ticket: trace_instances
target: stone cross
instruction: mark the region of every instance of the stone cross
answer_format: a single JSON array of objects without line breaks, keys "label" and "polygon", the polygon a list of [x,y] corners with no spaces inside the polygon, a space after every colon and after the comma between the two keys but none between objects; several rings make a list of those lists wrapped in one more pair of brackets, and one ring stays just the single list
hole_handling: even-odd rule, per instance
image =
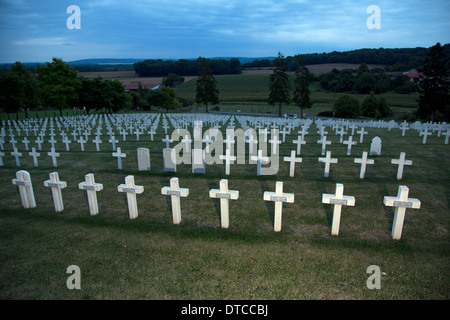
[{"label": "stone cross", "polygon": [[117,147],[117,151],[114,153],[112,153],[112,155],[113,157],[117,157],[118,165],[118,169],[121,170],[122,170],[122,158],[125,158],[126,156],[126,154],[125,153],[121,153],[121,147]]},{"label": "stone cross", "polygon": [[306,142],[303,137],[302,135],[298,135],[298,136],[297,140],[293,140],[293,144],[294,142],[297,146],[297,150],[296,151],[299,156],[301,152],[301,146],[302,144],[306,144]]},{"label": "stone cross", "polygon": [[84,140],[82,136],[80,134],[80,138],[76,141],[80,144],[81,148],[81,151],[84,151],[84,143],[88,142],[86,141],[88,140]]},{"label": "stone cross", "polygon": [[108,143],[109,141],[112,145],[112,150],[115,151],[116,151],[116,143],[120,142],[114,138],[116,137],[114,136],[113,136],[109,139]]},{"label": "stone cross", "polygon": [[365,175],[366,167],[367,164],[374,164],[374,160],[372,159],[368,159],[368,152],[363,152],[362,158],[356,158],[354,159],[354,163],[361,163],[360,175],[360,179],[364,179]]},{"label": "stone cross", "polygon": [[57,160],[56,158],[60,156],[60,154],[55,152],[55,149],[56,148],[52,147],[50,152],[46,153],[52,158],[52,163],[54,167],[57,167]]},{"label": "stone cross", "polygon": [[261,174],[261,169],[262,163],[266,164],[269,163],[269,158],[264,156],[263,156],[262,152],[263,152],[262,150],[258,150],[258,155],[256,156],[251,156],[251,160],[253,161],[257,161],[257,176],[260,176]]},{"label": "stone cross", "polygon": [[28,151],[29,149],[28,150],[28,145],[30,142],[25,136],[23,140],[22,139],[22,144],[23,142],[25,146],[25,150]]},{"label": "stone cross", "polygon": [[363,142],[363,138],[365,134],[368,134],[368,132],[364,130],[364,127],[363,127],[358,131],[357,132],[359,135],[360,133],[360,138],[359,143],[362,144]]},{"label": "stone cross", "polygon": [[281,144],[281,140],[278,139],[278,130],[274,129],[276,130],[271,130],[271,140],[269,140],[269,142],[272,146],[272,154],[277,154],[277,145],[279,145]]},{"label": "stone cross", "polygon": [[423,140],[422,143],[425,144],[426,144],[427,138],[427,136],[432,135],[432,134],[433,133],[428,131],[428,127],[426,125],[425,129],[420,132],[419,136],[423,136]]},{"label": "stone cross", "polygon": [[38,146],[38,150],[40,150],[41,152],[42,148],[42,143],[44,142],[42,137],[40,135],[35,141],[36,144],[37,142]]},{"label": "stone cross", "polygon": [[16,172],[16,179],[12,179],[12,184],[17,185],[19,189],[19,192],[22,204],[25,209],[31,208],[35,208],[36,204],[30,175],[27,171],[22,170]]},{"label": "stone cross", "polygon": [[331,145],[331,141],[327,141],[327,136],[325,135],[323,135],[321,139],[316,142],[322,144],[322,149],[321,154],[324,155],[325,155],[326,151],[326,145]]},{"label": "stone cross", "polygon": [[72,142],[66,137],[68,136],[65,136],[62,141],[65,145],[66,147],[66,151],[67,151],[71,150],[69,148],[69,144]]},{"label": "stone cross", "polygon": [[323,157],[319,157],[318,161],[321,162],[325,163],[324,177],[327,178],[329,177],[330,165],[332,163],[338,163],[338,159],[336,158],[331,158],[331,151],[327,151],[326,153],[326,157],[324,159]]},{"label": "stone cross", "polygon": [[29,152],[29,155],[33,157],[34,166],[37,167],[38,167],[38,158],[40,155],[40,153],[37,153],[35,147],[32,147],[32,152]]},{"label": "stone cross", "polygon": [[16,146],[15,148],[14,146],[14,152],[11,152],[11,155],[15,157],[16,165],[18,167],[20,167],[20,158],[22,155],[22,153],[19,153]]},{"label": "stone cross", "polygon": [[220,198],[221,222],[221,228],[229,228],[229,200],[235,200],[239,198],[239,191],[231,190],[228,189],[228,180],[223,178],[220,182],[220,189],[211,189],[208,195],[212,198]]},{"label": "stone cross", "polygon": [[103,188],[103,184],[97,183],[95,183],[94,174],[89,174],[85,175],[85,182],[83,182],[79,183],[79,189],[88,191],[87,192],[88,202],[90,213],[91,216],[97,215],[99,212],[97,197],[97,192],[102,190]]},{"label": "stone cross", "polygon": [[3,163],[3,158],[5,155],[6,154],[0,151],[0,166],[1,166],[5,165]]},{"label": "stone cross", "polygon": [[163,140],[161,141],[166,143],[166,149],[169,149],[170,147],[170,143],[174,142],[173,141],[172,138],[171,140],[167,134],[165,139],[161,139]]},{"label": "stone cross", "polygon": [[355,206],[355,198],[352,196],[344,196],[343,193],[344,188],[343,184],[336,184],[335,194],[322,194],[322,203],[327,204],[334,204],[333,217],[331,235],[338,235],[339,231],[342,205],[351,206]]},{"label": "stone cross", "polygon": [[96,144],[96,151],[98,152],[100,151],[99,146],[100,143],[101,145],[102,141],[98,135],[97,135],[95,139],[92,142]]},{"label": "stone cross", "polygon": [[290,168],[289,175],[290,177],[294,177],[295,165],[295,163],[300,163],[302,162],[302,158],[296,158],[296,151],[294,150],[291,151],[291,156],[289,157],[284,157],[284,161],[289,162],[290,162]]},{"label": "stone cross", "polygon": [[221,155],[218,157],[222,160],[225,160],[225,174],[228,175],[230,174],[230,163],[235,161],[236,160],[236,156],[231,156],[230,151],[231,153],[230,149],[226,149],[226,153],[225,155]]},{"label": "stone cross", "polygon": [[449,141],[450,133],[450,127],[446,132],[442,134],[443,136],[444,134],[445,138],[444,144],[448,145]]},{"label": "stone cross", "polygon": [[179,188],[179,183],[178,178],[173,177],[170,181],[170,187],[164,187],[160,190],[162,195],[167,195],[171,196],[172,209],[173,221],[174,224],[179,224],[181,221],[181,210],[180,197],[187,197],[189,194],[189,189],[185,188]]},{"label": "stone cross", "polygon": [[401,180],[402,178],[404,167],[406,165],[412,165],[412,161],[411,160],[407,160],[405,159],[406,155],[405,152],[401,152],[400,154],[400,158],[398,159],[391,159],[391,164],[397,164],[398,166],[397,176],[397,180]]},{"label": "stone cross", "polygon": [[144,192],[144,187],[142,186],[135,185],[134,178],[133,174],[125,177],[125,184],[122,184],[118,186],[118,192],[121,192],[126,193],[127,197],[128,208],[129,214],[130,219],[134,219],[138,217],[138,209],[137,205],[136,194],[140,194]]},{"label": "stone cross", "polygon": [[419,199],[408,198],[409,188],[405,186],[400,185],[398,189],[398,193],[397,197],[391,197],[385,196],[383,202],[385,206],[395,207],[395,211],[392,229],[391,233],[394,240],[399,240],[401,237],[405,215],[406,208],[420,209],[421,203]]},{"label": "stone cross", "polygon": [[347,145],[347,155],[350,155],[351,153],[352,146],[357,144],[357,142],[355,141],[353,141],[353,136],[349,136],[349,139],[344,141],[342,141],[344,142],[342,143]]},{"label": "stone cross", "polygon": [[275,210],[274,227],[274,231],[277,232],[281,231],[282,210],[282,206],[283,202],[294,203],[294,194],[288,193],[283,193],[283,182],[276,181],[276,187],[275,192],[271,192],[265,191],[264,194],[264,201],[271,201],[275,202]]},{"label": "stone cross", "polygon": [[55,210],[56,212],[60,212],[64,210],[64,208],[61,190],[67,187],[67,183],[64,181],[60,181],[59,178],[58,172],[53,172],[49,174],[50,178],[50,180],[48,180],[44,181],[44,186],[47,187],[51,188],[52,194]]}]

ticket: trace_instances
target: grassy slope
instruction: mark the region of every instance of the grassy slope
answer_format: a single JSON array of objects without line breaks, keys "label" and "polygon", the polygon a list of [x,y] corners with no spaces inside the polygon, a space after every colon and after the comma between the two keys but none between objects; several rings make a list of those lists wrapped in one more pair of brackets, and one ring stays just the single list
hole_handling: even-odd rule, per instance
[{"label": "grassy slope", "polygon": [[[111,155],[110,144],[104,142],[99,153],[95,152],[95,144],[88,144],[84,153],[73,143],[70,152],[65,152],[63,143],[56,144],[61,155],[57,172],[68,185],[63,191],[65,210],[61,214],[53,211],[51,193],[42,183],[54,169],[46,152],[41,152],[40,167],[34,168],[30,157],[23,150],[22,168],[31,173],[38,208],[25,210],[21,206],[17,188],[10,183],[17,169],[6,145],[5,167],[0,168],[0,298],[5,299],[449,299],[449,205],[450,165],[449,148],[435,133],[424,146],[417,132],[408,131],[404,138],[398,130],[365,128],[369,133],[362,144],[353,147],[352,156],[346,156],[346,147],[338,143],[338,137],[329,133],[332,144],[329,148],[340,163],[332,165],[330,179],[323,178],[323,165],[316,160],[321,155],[316,128],[312,126],[302,149],[303,162],[296,166],[295,178],[288,178],[289,164],[282,161],[277,176],[256,177],[256,165],[232,165],[230,177],[224,176],[224,165],[207,166],[207,175],[192,175],[190,165],[179,165],[175,175],[162,172],[163,131],[160,127],[153,143],[147,134],[137,143],[133,137],[119,144],[128,157],[123,160],[124,171],[117,170],[117,161]],[[396,196],[399,183],[410,187],[410,197],[422,200],[421,210],[407,209],[403,236],[400,241],[391,241],[390,232],[394,210],[383,206],[383,195]],[[343,207],[339,237],[330,236],[332,207],[321,203],[321,193],[334,193],[335,183],[344,183],[344,194],[356,196],[356,207]],[[230,230],[220,230],[219,201],[208,198],[208,190],[217,188],[221,178],[228,178],[230,189],[240,190],[240,199],[230,202]],[[274,189],[276,180],[284,181],[284,190],[295,194],[295,203],[283,205],[282,232],[273,232],[273,203],[263,201],[263,192]],[[172,225],[170,199],[159,194],[161,187],[168,185],[172,176],[180,177],[180,186],[190,188],[190,196],[182,199],[182,224]],[[136,184],[145,186],[145,192],[138,196],[139,218],[129,221],[125,195],[118,193],[117,188],[128,174],[135,174]],[[89,216],[85,191],[78,190],[78,185],[90,171],[94,173],[96,181],[104,184],[104,190],[98,194],[100,214],[94,217]],[[359,180],[359,166],[352,161],[369,147],[371,139],[377,135],[383,140],[382,155],[367,169],[366,180]],[[150,147],[152,171],[148,173],[137,172],[136,147]],[[379,265],[383,273],[381,290],[367,290],[368,265]],[[406,166],[402,182],[396,181],[396,166],[390,164],[390,159],[397,158],[401,150],[413,161],[413,166]],[[66,268],[73,263],[81,268],[81,290],[68,290]],[[293,133],[281,147],[281,155],[287,155],[295,146],[290,142],[297,136]],[[43,150],[50,149],[47,142]]]}]

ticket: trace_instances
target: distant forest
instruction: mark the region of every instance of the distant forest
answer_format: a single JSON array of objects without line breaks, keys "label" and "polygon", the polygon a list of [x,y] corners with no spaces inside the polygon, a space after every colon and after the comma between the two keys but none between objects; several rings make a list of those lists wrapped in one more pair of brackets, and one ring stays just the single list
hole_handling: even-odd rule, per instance
[{"label": "distant forest", "polygon": [[[386,71],[407,71],[413,68],[420,69],[424,62],[428,52],[429,48],[416,47],[418,48],[408,48],[386,49],[382,48],[376,49],[363,49],[341,52],[334,51],[330,53],[324,53],[302,54],[286,57],[286,63],[290,71],[297,71],[300,58],[307,65],[334,63],[365,64],[378,64],[387,66]],[[266,59],[258,59],[251,62],[243,64],[241,68],[259,68],[272,66],[272,60]],[[445,53],[450,54],[450,43],[443,46]]]},{"label": "distant forest", "polygon": [[[423,64],[430,48],[416,47],[418,48],[403,48],[387,49],[383,48],[375,49],[362,49],[340,52],[301,54],[286,57],[286,61],[289,71],[296,71],[298,67],[300,58],[308,65],[331,63],[370,64],[378,64],[387,66],[385,71],[395,72],[396,71],[405,71],[415,68],[419,70]],[[118,63],[110,64],[88,64],[84,65],[67,63],[75,70],[82,72],[92,71],[93,72],[116,71],[135,71],[139,76],[152,77],[162,77],[166,76],[170,73],[186,76],[198,74],[198,64],[196,59],[182,59],[180,60],[146,60],[130,64],[122,64]],[[257,68],[272,67],[273,58],[265,58],[255,59],[249,63],[249,58],[231,58],[209,59],[211,68],[214,74],[240,74],[244,68]],[[23,63],[31,73],[35,72],[37,63]],[[0,71],[8,71],[12,64],[1,64]],[[445,52],[450,55],[450,43],[443,46]]]}]

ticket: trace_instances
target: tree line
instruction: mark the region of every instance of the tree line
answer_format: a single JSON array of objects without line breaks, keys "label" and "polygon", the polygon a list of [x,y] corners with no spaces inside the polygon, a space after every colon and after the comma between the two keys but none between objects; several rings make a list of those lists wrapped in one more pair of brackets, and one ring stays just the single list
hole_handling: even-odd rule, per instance
[{"label": "tree line", "polygon": [[[134,68],[135,72],[141,77],[164,77],[170,73],[187,76],[194,76],[198,75],[198,71],[201,66],[202,61],[200,59],[194,60],[187,60],[183,59],[175,61],[173,60],[167,60],[167,61],[159,59],[160,60],[147,60],[135,63]],[[242,73],[241,65],[239,59],[235,58],[231,58],[230,60],[220,59],[208,59],[210,67],[213,73],[218,75],[233,74],[238,74]]]},{"label": "tree line", "polygon": [[137,92],[126,93],[123,85],[120,81],[97,77],[93,78],[79,77],[74,69],[60,58],[53,58],[51,63],[49,62],[43,65],[37,65],[35,74],[31,73],[23,63],[17,62],[11,66],[7,72],[0,73],[0,109],[8,113],[24,111],[27,117],[30,110],[51,108],[60,111],[61,117],[63,109],[72,108],[84,109],[88,113],[93,110],[101,110],[106,109],[109,113],[132,107],[146,109],[156,106],[160,108],[171,109],[181,107],[185,101],[180,101],[176,97],[175,89],[170,86],[174,79],[169,77],[166,82],[169,86],[163,86],[158,90],[151,91],[140,87]]}]

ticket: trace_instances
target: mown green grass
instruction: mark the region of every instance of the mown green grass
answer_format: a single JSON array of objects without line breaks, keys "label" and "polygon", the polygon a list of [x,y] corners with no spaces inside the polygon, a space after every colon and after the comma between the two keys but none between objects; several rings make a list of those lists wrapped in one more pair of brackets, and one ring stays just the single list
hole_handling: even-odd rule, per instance
[{"label": "mown green grass", "polygon": [[[18,147],[24,154],[21,168],[30,172],[37,203],[36,209],[22,209],[17,187],[10,184],[17,170],[9,143],[5,143],[4,167],[0,167],[0,298],[5,299],[449,299],[449,226],[450,179],[449,146],[434,134],[424,146],[417,132],[409,130],[403,138],[399,130],[366,128],[364,143],[353,147],[351,156],[346,156],[346,148],[328,127],[332,155],[340,161],[331,166],[330,178],[323,178],[323,164],[319,164],[320,148],[316,127],[312,124],[301,152],[303,163],[297,164],[294,178],[289,178],[289,164],[282,161],[276,176],[256,176],[256,165],[233,165],[230,176],[225,176],[223,164],[207,166],[205,175],[192,175],[190,165],[178,165],[176,174],[163,173],[162,154],[164,132],[160,126],[153,142],[148,135],[142,136],[139,143],[133,135],[118,144],[127,155],[123,162],[123,171],[119,171],[109,143],[102,142],[101,152],[96,152],[94,144],[88,143],[83,153],[78,144],[71,144],[71,151],[66,153],[62,142],[56,146],[60,156],[57,170],[51,166],[51,159],[46,154],[50,144],[44,144],[39,161],[40,167],[36,169],[20,142]],[[395,196],[400,183],[410,187],[410,197],[421,199],[421,210],[407,209],[402,240],[392,241],[390,234],[394,210],[383,205],[383,196]],[[339,236],[330,236],[332,206],[321,204],[322,193],[334,193],[335,183],[344,183],[344,194],[356,196],[356,207],[343,207]],[[229,178],[229,188],[240,192],[239,200],[230,201],[230,229],[220,229],[220,201],[208,197],[209,190],[218,187],[222,178]],[[263,191],[274,191],[276,181],[284,181],[284,192],[295,193],[295,203],[283,205],[282,231],[277,233],[273,231],[274,204],[263,200]],[[182,221],[180,225],[172,225],[170,198],[161,195],[161,188],[168,185],[172,176],[180,178],[180,187],[190,188],[190,195],[181,199]],[[145,193],[138,195],[139,218],[132,220],[128,218],[126,195],[117,192],[117,187],[129,173],[135,176],[136,184],[145,186]],[[86,173],[94,173],[96,181],[105,186],[98,194],[100,214],[90,217],[85,192],[77,188]],[[67,181],[67,188],[62,190],[65,208],[61,213],[54,212],[50,190],[42,185],[52,171],[58,171],[61,180]],[[375,158],[375,165],[368,165],[365,180],[359,180],[359,165],[352,160],[369,150],[371,138],[380,136],[383,142],[382,155]],[[380,290],[368,290],[366,268],[371,265],[378,265],[383,273]],[[151,149],[151,172],[137,172],[137,147],[146,147]],[[390,164],[390,159],[398,158],[401,151],[406,152],[406,158],[413,160],[413,166],[406,166],[403,181],[396,181],[396,166]],[[68,290],[66,268],[77,264],[81,270],[81,290]],[[291,141],[298,136],[293,132],[281,147],[281,156],[287,156],[295,146]]]},{"label": "mown green grass", "polygon": [[[220,99],[219,108],[222,111],[231,111],[273,113],[278,114],[278,106],[274,107],[267,104],[267,100],[269,95],[269,74],[244,74],[242,75],[229,75],[215,76],[220,93],[219,98]],[[398,94],[394,92],[389,92],[378,95],[386,100],[388,106],[393,110],[393,118],[398,119],[406,117],[417,109],[417,102],[418,94]],[[345,93],[338,93],[336,94],[322,90],[317,81],[311,83],[310,87],[311,93],[311,100],[313,107],[304,111],[309,116],[317,116],[320,112],[327,111],[332,111],[333,104],[335,99]],[[195,78],[180,86],[178,93],[179,97],[195,100],[196,84]],[[300,114],[299,108],[293,104],[283,106],[283,112]],[[361,103],[367,95],[359,94],[353,94]],[[199,110],[204,111],[204,106],[195,106]],[[291,74],[291,82],[293,82],[293,77]],[[210,110],[214,108],[210,106]]]}]

